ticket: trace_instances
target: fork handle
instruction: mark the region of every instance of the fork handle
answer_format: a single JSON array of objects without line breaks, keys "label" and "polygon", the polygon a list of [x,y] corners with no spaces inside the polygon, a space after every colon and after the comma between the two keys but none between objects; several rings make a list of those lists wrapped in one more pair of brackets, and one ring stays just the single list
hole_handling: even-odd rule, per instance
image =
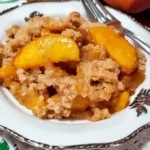
[{"label": "fork handle", "polygon": [[135,40],[140,43],[143,44],[142,47],[143,45],[146,46],[149,50],[146,50],[147,53],[150,54],[150,44],[149,46],[143,39],[136,35],[137,36],[133,35],[135,34],[133,33],[129,30],[125,28],[124,27],[122,31],[126,36],[130,37],[133,41]]}]

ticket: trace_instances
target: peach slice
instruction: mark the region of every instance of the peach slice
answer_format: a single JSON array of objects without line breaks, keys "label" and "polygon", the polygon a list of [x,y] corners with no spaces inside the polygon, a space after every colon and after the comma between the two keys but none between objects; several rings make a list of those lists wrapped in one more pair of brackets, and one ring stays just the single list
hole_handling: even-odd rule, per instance
[{"label": "peach slice", "polygon": [[[11,82],[10,88],[10,92],[14,95],[18,102],[28,109],[32,111],[32,112],[35,116],[39,114],[38,113],[40,110],[41,112],[44,106],[44,109],[47,104],[47,101],[45,101],[49,98],[47,93],[43,94],[43,96],[40,96],[37,91],[33,90],[26,90],[25,94],[26,95],[22,94],[21,84],[17,82]],[[44,116],[39,116],[39,117],[44,119]]]},{"label": "peach slice", "polygon": [[75,109],[83,110],[87,108],[89,105],[89,98],[85,97],[85,98],[81,96],[77,96],[73,101],[73,103],[72,108]]},{"label": "peach slice", "polygon": [[29,91],[27,95],[22,97],[22,104],[26,107],[31,110],[35,109],[33,108],[36,107],[41,108],[46,105],[46,102],[45,101],[40,99],[38,94],[36,92],[32,91],[30,93]]},{"label": "peach slice", "polygon": [[46,105],[46,101],[44,99],[40,99],[40,98],[37,92],[32,90],[28,90],[26,94],[27,95],[22,95],[20,89],[21,91],[21,85],[19,83],[13,82],[10,87],[10,89],[11,93],[15,96],[19,103],[20,103],[26,107],[27,108],[33,111],[34,111],[34,107],[42,108],[42,107]]},{"label": "peach slice", "polygon": [[52,32],[58,32],[56,33],[60,32],[59,33],[63,31],[68,25],[66,21],[68,20],[64,19],[56,19],[47,17],[43,17],[41,21],[42,28],[43,27],[48,29]]},{"label": "peach slice", "polygon": [[65,26],[61,25],[56,25],[50,24],[52,25],[46,26],[50,31],[55,32],[60,32],[64,30],[65,28]]},{"label": "peach slice", "polygon": [[49,34],[51,35],[44,36],[34,40],[20,50],[20,52],[18,53],[14,59],[13,64],[16,68],[20,68],[25,69],[37,67],[44,66],[48,63],[54,63],[70,61],[78,61],[80,60],[79,55],[79,49],[75,42],[69,37],[65,36],[66,35],[54,34]]},{"label": "peach slice", "polygon": [[13,66],[9,65],[5,65],[1,67],[0,70],[0,79],[10,78],[13,77],[17,77],[16,70]]},{"label": "peach slice", "polygon": [[92,39],[96,44],[100,44],[104,45],[109,56],[121,66],[123,71],[126,73],[130,74],[135,68],[137,63],[137,59],[136,50],[121,34],[115,32],[115,30],[109,27],[94,27],[89,30],[89,33]]},{"label": "peach slice", "polygon": [[127,91],[123,91],[118,97],[113,100],[112,112],[114,113],[122,110],[128,105],[129,101],[129,93]]},{"label": "peach slice", "polygon": [[122,77],[121,81],[122,81],[126,88],[132,91],[132,92],[141,85],[144,81],[146,77],[146,75],[144,73],[140,72],[134,72],[130,75]]}]

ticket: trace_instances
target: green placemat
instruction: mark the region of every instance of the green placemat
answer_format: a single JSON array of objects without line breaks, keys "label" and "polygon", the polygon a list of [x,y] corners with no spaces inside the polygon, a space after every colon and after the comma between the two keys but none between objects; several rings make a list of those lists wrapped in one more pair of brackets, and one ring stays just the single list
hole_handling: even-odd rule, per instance
[{"label": "green placemat", "polygon": [[19,0],[0,0],[0,3],[10,3],[18,1]]},{"label": "green placemat", "polygon": [[4,140],[0,141],[0,150],[9,150],[10,149],[7,142],[3,139]]}]

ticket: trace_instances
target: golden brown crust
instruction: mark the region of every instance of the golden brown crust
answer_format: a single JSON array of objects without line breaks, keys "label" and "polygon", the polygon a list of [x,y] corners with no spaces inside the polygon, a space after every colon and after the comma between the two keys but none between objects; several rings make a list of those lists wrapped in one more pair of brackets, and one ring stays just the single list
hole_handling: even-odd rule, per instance
[{"label": "golden brown crust", "polygon": [[146,63],[146,58],[144,54],[139,50],[137,50],[137,56],[138,60],[137,69],[139,72],[145,72],[146,68],[145,69]]},{"label": "golden brown crust", "polygon": [[83,46],[81,52],[81,57],[82,61],[85,61],[90,60],[88,61],[95,60],[104,60],[107,56],[107,54],[104,46],[100,45],[96,45],[96,46],[92,44],[88,44],[88,45]]},{"label": "golden brown crust", "polygon": [[[88,34],[88,30],[92,27],[99,26],[106,26],[99,23],[93,23],[82,18],[78,12],[71,12],[67,18],[57,19],[49,17],[41,17],[37,16],[29,20],[28,23],[21,27],[13,25],[10,29],[6,30],[8,37],[6,45],[0,44],[0,64],[4,66],[4,65],[11,64],[15,56],[20,50],[24,46],[36,38],[49,34],[54,33],[59,33],[71,37],[76,43],[80,49],[80,53],[81,61],[77,63],[78,62],[69,62],[57,64],[48,64],[42,67],[27,70],[21,69],[22,68],[17,69],[17,79],[5,79],[2,84],[6,87],[9,87],[13,95],[17,98],[20,103],[24,105],[24,101],[22,97],[26,97],[30,92],[38,95],[38,97],[41,102],[44,101],[45,105],[41,107],[34,107],[33,114],[43,119],[48,118],[55,118],[59,119],[64,118],[76,118],[88,119],[94,121],[110,118],[109,106],[104,104],[106,103],[110,105],[112,97],[119,95],[119,93],[125,89],[124,84],[120,80],[120,75],[121,71],[120,66],[107,55],[106,48],[102,45],[94,45]],[[145,56],[141,52],[137,50],[138,63],[136,69],[140,72],[145,72],[145,68],[146,60]],[[88,108],[81,110],[72,109],[74,104],[74,99],[79,97],[87,102]],[[73,69],[74,73],[70,73]],[[49,93],[49,89],[51,90]]]}]

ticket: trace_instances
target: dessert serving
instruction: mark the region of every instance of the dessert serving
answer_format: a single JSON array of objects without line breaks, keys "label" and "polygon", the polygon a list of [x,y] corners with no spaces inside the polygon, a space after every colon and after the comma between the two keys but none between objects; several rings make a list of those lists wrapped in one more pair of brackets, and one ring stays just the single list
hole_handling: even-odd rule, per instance
[{"label": "dessert serving", "polygon": [[133,95],[136,89],[145,79],[145,71],[146,59],[143,53],[131,45],[123,36],[120,32],[112,27],[96,22],[91,22],[82,18],[78,12],[71,12],[67,18],[56,18],[35,16],[34,18],[29,19],[27,23],[23,26],[14,25],[6,31],[8,38],[4,44],[0,43],[0,81],[1,85],[9,89],[12,94],[20,104],[31,110],[35,116],[44,119],[50,119],[54,118],[59,119],[84,119],[94,121],[110,118],[111,114],[113,114],[124,109],[129,103],[130,96]]}]

